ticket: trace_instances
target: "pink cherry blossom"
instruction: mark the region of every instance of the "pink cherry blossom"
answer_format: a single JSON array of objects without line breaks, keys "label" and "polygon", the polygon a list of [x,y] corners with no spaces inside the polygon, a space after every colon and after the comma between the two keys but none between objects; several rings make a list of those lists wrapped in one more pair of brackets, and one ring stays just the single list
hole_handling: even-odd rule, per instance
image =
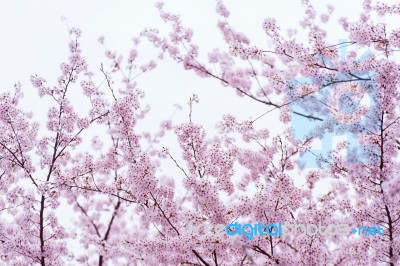
[{"label": "pink cherry blossom", "polygon": [[[400,265],[400,230],[399,99],[400,67],[396,57],[400,43],[400,29],[394,25],[386,25],[379,17],[390,15],[397,17],[400,13],[400,5],[365,0],[358,20],[340,18],[334,26],[345,32],[347,41],[333,42],[329,26],[335,16],[333,4],[321,11],[313,6],[312,1],[303,0],[303,16],[296,29],[283,29],[277,18],[265,18],[257,30],[268,42],[256,43],[232,24],[228,4],[218,0],[214,10],[218,15],[215,30],[220,32],[224,44],[207,51],[196,42],[196,31],[185,25],[184,17],[167,10],[169,3],[157,3],[155,11],[170,28],[146,29],[132,39],[131,47],[122,53],[107,47],[102,36],[98,41],[105,47],[101,67],[92,67],[87,61],[80,45],[81,29],[70,28],[69,53],[56,69],[60,71],[58,77],[46,78],[34,73],[30,78],[31,84],[48,108],[40,124],[22,103],[23,93],[31,85],[15,83],[14,92],[0,94],[0,228],[0,265],[301,265]],[[226,94],[238,95],[241,101],[264,107],[265,112],[244,117],[235,112],[222,115],[213,133],[196,119],[199,106],[205,104],[201,90],[176,105],[179,112],[186,112],[185,121],[166,116],[150,122],[158,128],[154,132],[143,129],[151,114],[139,76],[143,74],[158,79],[156,70],[166,58],[189,72],[222,86]],[[327,235],[290,235],[283,237],[257,236],[249,242],[242,236],[191,233],[190,226],[227,225],[236,221],[250,223],[347,224],[353,228],[378,225],[384,228],[383,236]],[[327,154],[316,155],[312,141],[326,133],[349,132],[356,140],[347,139],[332,146]],[[315,126],[304,138],[296,138],[293,129],[294,115]],[[324,168],[307,169],[299,159],[304,154],[310,154],[318,166],[330,165]],[[87,109],[74,105],[73,98],[78,95],[87,102]],[[340,100],[350,92],[353,100],[344,101],[345,107],[354,107],[355,111],[347,113]],[[299,77],[308,77],[313,83],[295,84]],[[328,86],[333,88],[323,101],[318,98]],[[371,53],[365,60],[357,60],[366,49]],[[371,101],[369,106],[361,102],[367,93]],[[65,224],[67,214],[72,216],[72,227]],[[308,40],[297,39],[297,33],[304,33]],[[345,46],[348,52],[342,57],[340,53]],[[291,109],[297,103],[303,110]],[[271,118],[271,112],[276,112],[276,121]],[[146,62],[140,57],[146,53]],[[168,83],[162,89],[171,89]],[[220,99],[221,107],[226,99]]]}]

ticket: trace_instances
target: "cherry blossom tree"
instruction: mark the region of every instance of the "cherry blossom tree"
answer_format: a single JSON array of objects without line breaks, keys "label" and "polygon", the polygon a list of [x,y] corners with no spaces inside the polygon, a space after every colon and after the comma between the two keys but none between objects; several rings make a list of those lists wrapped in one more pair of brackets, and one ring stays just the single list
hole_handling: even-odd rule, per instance
[{"label": "cherry blossom tree", "polygon": [[[138,38],[134,38],[132,50],[126,57],[105,47],[108,64],[92,71],[82,55],[79,39],[81,32],[76,28],[70,28],[69,58],[61,66],[61,73],[55,85],[50,85],[40,75],[31,76],[32,85],[49,106],[44,133],[39,132],[43,125],[33,120],[32,113],[24,111],[21,105],[22,87],[17,82],[13,93],[2,93],[0,104],[0,171],[1,209],[0,246],[2,263],[6,265],[396,265],[400,262],[399,230],[400,210],[398,205],[400,186],[398,157],[399,143],[398,79],[400,68],[394,57],[400,46],[399,29],[378,21],[379,16],[399,16],[400,4],[389,5],[365,0],[359,20],[351,22],[345,17],[332,25],[340,26],[347,35],[345,41],[334,43],[328,41],[325,23],[329,22],[334,9],[331,5],[320,15],[308,0],[303,0],[305,18],[300,22],[301,30],[308,34],[308,42],[299,41],[293,28],[286,38],[275,19],[267,17],[260,28],[271,42],[271,47],[255,46],[245,34],[236,30],[229,22],[230,12],[222,2],[217,1],[216,10],[220,17],[217,24],[226,45],[207,52],[208,60],[201,58],[199,46],[194,42],[192,29],[186,28],[178,15],[168,12],[160,2],[157,7],[162,19],[173,28],[169,32],[153,29],[144,30]],[[199,77],[211,79],[251,102],[265,106],[265,112],[254,119],[239,120],[234,113],[224,115],[217,127],[218,134],[210,134],[192,116],[202,97],[194,94],[189,100],[187,121],[182,122],[161,118],[159,132],[141,132],[139,125],[150,110],[143,103],[144,93],[135,80],[141,74],[153,75],[152,71],[164,57],[170,57],[188,71],[194,71]],[[230,224],[236,221],[247,223],[347,224],[352,227],[379,225],[384,228],[382,236],[356,236],[349,231],[347,236],[329,234],[274,236],[258,236],[249,241],[243,236],[212,234],[193,234],[189,224],[198,226]],[[322,153],[316,155],[312,145],[313,140],[333,134],[351,136],[353,140],[344,141]],[[158,49],[151,60],[139,64],[140,45],[152,45]],[[272,113],[278,113],[282,131],[276,135],[271,133],[273,125],[264,123]],[[61,214],[70,209],[74,218],[75,230],[69,231]],[[82,94],[89,106],[87,111],[73,103],[73,94]],[[321,196],[313,197],[321,182],[329,182],[329,191]],[[177,169],[180,177],[163,175],[163,164]],[[88,150],[83,135],[91,130],[97,131]],[[300,138],[296,135],[299,130],[293,121],[300,121],[309,130]],[[171,147],[164,137],[173,133],[180,147]],[[306,176],[305,183],[298,187],[294,181],[299,175]],[[319,167],[307,168],[311,159]],[[100,76],[104,82],[97,84],[96,77]],[[75,244],[82,252],[71,249]],[[363,98],[369,98],[369,104],[365,105]]]}]

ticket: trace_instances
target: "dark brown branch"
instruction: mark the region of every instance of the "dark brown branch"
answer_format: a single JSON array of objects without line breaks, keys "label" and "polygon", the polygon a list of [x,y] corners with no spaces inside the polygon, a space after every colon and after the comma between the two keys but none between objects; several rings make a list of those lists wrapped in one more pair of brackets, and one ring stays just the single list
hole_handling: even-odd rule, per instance
[{"label": "dark brown branch", "polygon": [[206,266],[210,266],[211,265],[207,263],[194,249],[192,251],[199,260]]},{"label": "dark brown branch", "polygon": [[84,214],[89,220],[95,230],[98,237],[100,238],[101,236],[99,232],[98,228],[94,222],[89,216],[86,210],[81,206],[77,200],[76,199],[76,203],[77,205]]},{"label": "dark brown branch", "polygon": [[213,260],[215,264],[215,266],[218,266],[217,255],[216,256],[216,251],[214,250],[212,254],[213,256],[212,255],[213,259]]},{"label": "dark brown branch", "polygon": [[[105,243],[108,239],[114,220],[117,214],[118,210],[121,205],[121,201],[118,199],[117,205],[115,207],[112,216],[108,225],[107,230],[104,237],[102,242],[102,246],[105,247]],[[104,259],[103,255],[100,255],[99,258],[99,264],[97,265],[102,266],[103,264]]]},{"label": "dark brown branch", "polygon": [[177,234],[178,235],[180,235],[179,231],[177,229],[172,223],[168,217],[166,215],[164,211],[159,204],[156,199],[150,191],[150,194],[154,202],[154,203],[160,211],[162,215]]}]

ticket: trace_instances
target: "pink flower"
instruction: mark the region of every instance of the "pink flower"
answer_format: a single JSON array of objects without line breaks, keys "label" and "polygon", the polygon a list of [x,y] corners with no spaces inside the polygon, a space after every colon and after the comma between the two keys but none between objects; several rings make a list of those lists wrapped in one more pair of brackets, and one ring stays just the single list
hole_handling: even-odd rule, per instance
[{"label": "pink flower", "polygon": [[230,13],[226,8],[224,4],[223,5],[222,1],[218,1],[217,4],[216,9],[217,13],[226,18],[229,17]]},{"label": "pink flower", "polygon": [[104,44],[104,41],[105,37],[104,36],[100,36],[98,39],[98,40],[100,44]]},{"label": "pink flower", "polygon": [[102,149],[103,145],[103,144],[98,136],[94,136],[92,139],[92,146],[94,150],[98,150]]}]

